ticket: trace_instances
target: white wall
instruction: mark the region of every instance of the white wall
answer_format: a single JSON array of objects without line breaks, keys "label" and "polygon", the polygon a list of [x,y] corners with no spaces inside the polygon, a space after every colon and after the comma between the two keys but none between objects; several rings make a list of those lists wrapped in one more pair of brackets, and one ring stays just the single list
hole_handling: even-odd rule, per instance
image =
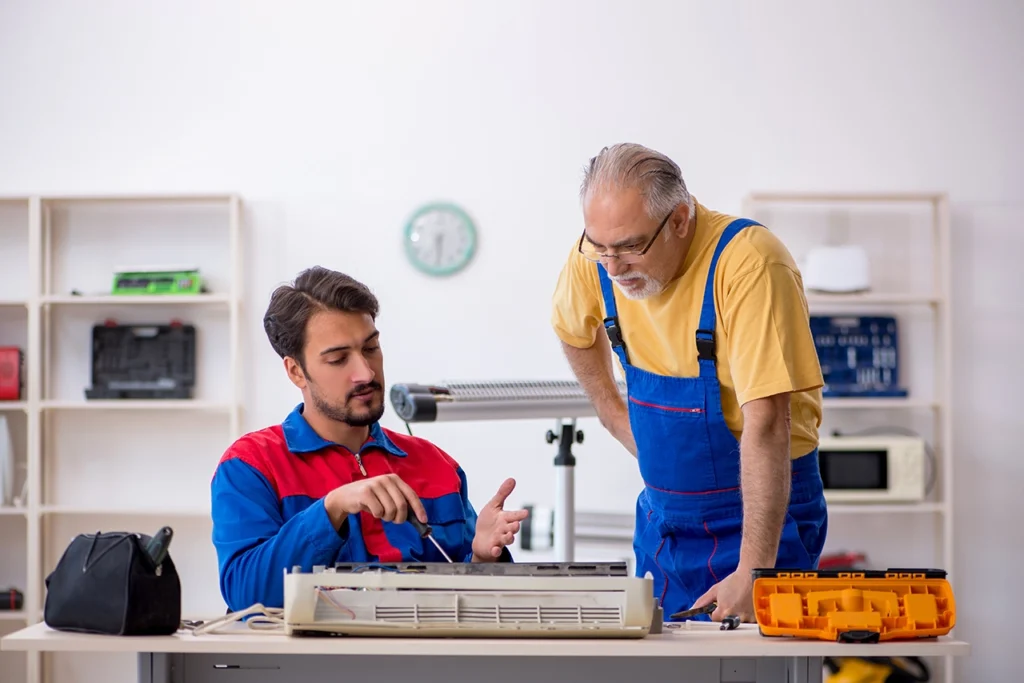
[{"label": "white wall", "polygon": [[[606,143],[636,140],[674,155],[698,199],[719,210],[738,211],[742,196],[752,189],[949,190],[953,201],[956,340],[955,431],[958,634],[973,641],[974,655],[959,670],[969,680],[1009,680],[1017,633],[1008,627],[1024,603],[1012,588],[1021,564],[1022,463],[1011,423],[1017,416],[1013,387],[1022,373],[1020,272],[1024,130],[1023,4],[1006,2],[525,2],[500,6],[476,2],[277,3],[185,0],[175,3],[90,2],[10,0],[0,5],[0,194],[238,191],[246,198],[248,403],[245,426],[255,429],[280,420],[297,399],[262,334],[261,317],[270,289],[314,262],[338,268],[369,282],[381,298],[388,382],[570,376],[547,322],[550,290],[570,242],[581,228],[576,196],[580,166]],[[553,502],[552,449],[542,441],[548,422],[418,427],[417,433],[434,438],[467,466],[475,500],[482,503],[504,476],[517,476],[519,501]],[[399,239],[405,218],[419,203],[439,198],[457,200],[477,219],[482,235],[479,258],[468,272],[450,281],[427,280],[405,263]],[[578,469],[578,507],[629,511],[640,482],[632,463],[590,422]],[[856,539],[836,535],[829,545],[849,548]]]}]

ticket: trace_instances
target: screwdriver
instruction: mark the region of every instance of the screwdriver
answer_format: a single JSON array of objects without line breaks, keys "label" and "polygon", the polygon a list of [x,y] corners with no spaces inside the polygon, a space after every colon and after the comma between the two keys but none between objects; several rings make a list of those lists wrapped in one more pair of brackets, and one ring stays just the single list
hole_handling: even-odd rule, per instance
[{"label": "screwdriver", "polygon": [[432,528],[427,524],[422,523],[413,515],[408,518],[408,521],[415,527],[421,538],[429,539],[442,555],[449,563],[453,563],[452,559],[449,556],[444,550],[432,534]]},{"label": "screwdriver", "polygon": [[164,526],[150,539],[146,546],[146,551],[153,561],[154,565],[158,566],[167,558],[169,545],[173,536],[173,531],[170,527]]}]

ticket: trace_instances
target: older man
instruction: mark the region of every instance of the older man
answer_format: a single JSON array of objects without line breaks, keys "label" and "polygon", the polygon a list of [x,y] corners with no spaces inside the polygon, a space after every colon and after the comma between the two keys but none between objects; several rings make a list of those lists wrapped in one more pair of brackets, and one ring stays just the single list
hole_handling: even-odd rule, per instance
[{"label": "older man", "polygon": [[[621,144],[603,149],[587,166],[580,192],[585,227],[560,274],[554,295],[552,322],[572,369],[594,404],[602,424],[636,457],[645,486],[637,499],[634,541],[638,576],[650,571],[666,614],[717,603],[710,618],[717,621],[731,614],[752,622],[752,569],[760,567],[815,568],[825,539],[827,516],[817,458],[823,379],[813,342],[800,272],[784,245],[764,226],[705,208],[690,195],[677,165],[665,155],[636,144]],[[617,357],[628,388],[625,402],[616,387],[609,345]]]}]

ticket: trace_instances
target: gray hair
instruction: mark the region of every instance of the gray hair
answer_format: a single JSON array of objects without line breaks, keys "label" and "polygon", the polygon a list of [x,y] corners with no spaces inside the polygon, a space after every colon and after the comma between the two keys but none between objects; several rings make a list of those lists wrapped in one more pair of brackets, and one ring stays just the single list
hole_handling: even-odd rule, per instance
[{"label": "gray hair", "polygon": [[613,188],[620,189],[634,188],[639,189],[644,198],[646,212],[650,218],[662,218],[681,203],[686,203],[693,215],[694,201],[687,188],[678,165],[665,155],[635,143],[620,143],[602,149],[600,153],[591,159],[585,170],[579,197],[584,203],[593,190]]}]

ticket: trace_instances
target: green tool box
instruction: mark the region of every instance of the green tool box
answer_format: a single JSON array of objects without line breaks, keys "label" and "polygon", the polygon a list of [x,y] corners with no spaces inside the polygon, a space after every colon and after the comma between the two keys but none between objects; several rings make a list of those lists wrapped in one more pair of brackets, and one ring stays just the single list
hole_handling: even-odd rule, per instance
[{"label": "green tool box", "polygon": [[203,293],[205,289],[197,267],[174,267],[137,267],[118,269],[115,273],[112,290],[113,295],[186,295]]}]

